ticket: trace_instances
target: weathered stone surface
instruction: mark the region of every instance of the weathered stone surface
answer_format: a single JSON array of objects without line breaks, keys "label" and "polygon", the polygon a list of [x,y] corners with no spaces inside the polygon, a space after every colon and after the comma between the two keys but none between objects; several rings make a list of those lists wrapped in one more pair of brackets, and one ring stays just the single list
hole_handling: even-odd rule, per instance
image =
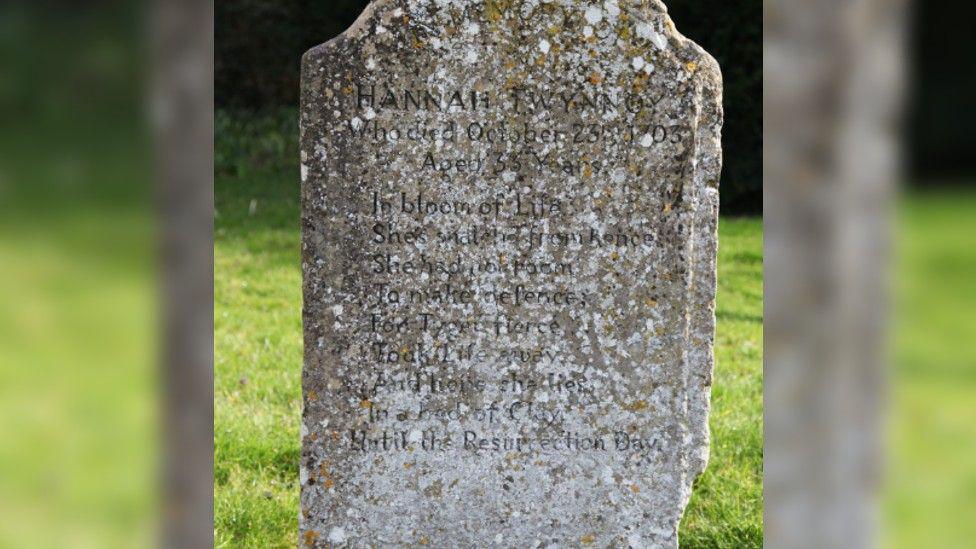
[{"label": "weathered stone surface", "polygon": [[677,33],[662,4],[654,0],[379,0],[342,36],[309,51],[302,60],[302,201],[305,353],[300,535],[305,546],[559,547],[566,546],[665,547],[677,545],[677,523],[708,457],[707,418],[712,365],[721,112],[719,67],[704,51]]}]

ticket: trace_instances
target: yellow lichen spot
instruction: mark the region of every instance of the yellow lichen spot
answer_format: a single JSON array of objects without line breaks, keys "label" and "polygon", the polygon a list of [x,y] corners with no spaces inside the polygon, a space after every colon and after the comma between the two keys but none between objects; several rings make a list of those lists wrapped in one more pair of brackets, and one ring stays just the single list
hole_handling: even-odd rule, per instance
[{"label": "yellow lichen spot", "polygon": [[611,253],[611,257],[610,255],[612,261],[617,261],[619,258],[620,257],[618,252],[615,251]]},{"label": "yellow lichen spot", "polygon": [[309,530],[304,533],[304,544],[308,547],[313,547],[318,537],[318,533],[312,530]]},{"label": "yellow lichen spot", "polygon": [[598,73],[592,73],[589,78],[589,82],[592,84],[597,85],[603,82],[603,76]]},{"label": "yellow lichen spot", "polygon": [[586,164],[583,169],[582,173],[583,177],[588,178],[592,176],[592,170],[590,166]]},{"label": "yellow lichen spot", "polygon": [[630,486],[631,491],[634,493],[639,493],[640,489],[639,488],[636,484],[634,484]]},{"label": "yellow lichen spot", "polygon": [[409,469],[413,467],[415,463],[411,462],[405,462],[403,465],[405,469]]},{"label": "yellow lichen spot", "polygon": [[693,61],[688,61],[685,66],[687,70],[687,71],[692,73],[696,71],[697,67],[697,63]]},{"label": "yellow lichen spot", "polygon": [[487,0],[485,3],[485,15],[490,21],[497,22],[501,20],[503,16],[503,6],[498,4],[502,3],[497,0]]},{"label": "yellow lichen spot", "polygon": [[506,263],[507,259],[506,255],[502,254],[500,254],[499,257],[499,262],[502,263]]},{"label": "yellow lichen spot", "polygon": [[317,400],[318,396],[316,391],[312,390],[307,393],[307,398],[309,401],[313,401]]},{"label": "yellow lichen spot", "polygon": [[413,47],[416,49],[421,49],[425,46],[424,42],[415,37],[413,39]]},{"label": "yellow lichen spot", "polygon": [[427,545],[430,543],[428,538],[425,536],[420,538],[419,543],[421,545]]},{"label": "yellow lichen spot", "polygon": [[541,55],[536,59],[536,64],[539,66],[543,66],[545,63],[546,58],[545,55]]},{"label": "yellow lichen spot", "polygon": [[363,399],[360,403],[360,407],[366,409],[366,408],[370,408],[372,405],[372,403],[370,399]]},{"label": "yellow lichen spot", "polygon": [[657,301],[654,299],[649,297],[645,299],[645,305],[649,307],[654,307],[657,305]]},{"label": "yellow lichen spot", "polygon": [[666,203],[664,206],[663,211],[664,214],[668,214],[671,212],[672,208],[671,204],[670,203]]},{"label": "yellow lichen spot", "polygon": [[594,533],[590,533],[585,535],[580,538],[580,542],[583,544],[591,544],[595,542],[596,538],[595,534]]},{"label": "yellow lichen spot", "polygon": [[625,406],[629,411],[642,411],[647,409],[649,404],[644,400],[638,400]]},{"label": "yellow lichen spot", "polygon": [[343,87],[341,91],[345,94],[347,95],[352,93],[353,92],[353,88],[350,86],[345,86],[347,87]]},{"label": "yellow lichen spot", "polygon": [[331,489],[334,485],[335,484],[333,479],[331,478],[326,478],[324,482],[323,483],[324,488],[327,489]]}]

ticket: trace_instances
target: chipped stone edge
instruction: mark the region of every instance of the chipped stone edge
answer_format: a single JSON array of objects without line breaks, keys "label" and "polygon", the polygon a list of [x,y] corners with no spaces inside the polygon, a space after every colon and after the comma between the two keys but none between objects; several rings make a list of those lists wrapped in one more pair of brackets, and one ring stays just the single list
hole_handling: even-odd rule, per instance
[{"label": "chipped stone edge", "polygon": [[710,434],[708,422],[714,365],[715,313],[715,301],[717,290],[717,268],[719,201],[718,188],[722,165],[721,134],[723,119],[722,96],[722,78],[719,66],[715,59],[693,41],[680,37],[698,56],[696,76],[699,89],[699,115],[695,136],[694,171],[692,181],[697,193],[694,203],[693,224],[691,231],[692,250],[689,262],[691,269],[690,304],[686,359],[686,380],[689,398],[686,418],[689,426],[689,458],[686,483],[685,506],[691,495],[691,488],[696,478],[703,473],[708,463]]}]

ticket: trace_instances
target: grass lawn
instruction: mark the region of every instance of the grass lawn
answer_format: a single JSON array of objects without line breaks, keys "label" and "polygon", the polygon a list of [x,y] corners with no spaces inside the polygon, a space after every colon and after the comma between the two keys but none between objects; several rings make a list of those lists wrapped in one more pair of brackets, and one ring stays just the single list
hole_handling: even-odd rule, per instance
[{"label": "grass lawn", "polygon": [[976,191],[957,189],[912,194],[902,203],[897,231],[896,311],[892,354],[896,362],[889,383],[889,459],[883,464],[886,475],[884,545],[894,548],[939,547],[973,547],[976,535],[976,457],[976,348],[972,343],[976,334],[976,285],[973,278],[976,268]]},{"label": "grass lawn", "polygon": [[[289,121],[262,120],[242,128],[236,120],[218,117],[218,134],[261,135],[260,142],[218,141],[218,172],[215,191],[217,214],[215,229],[215,542],[218,547],[295,547],[299,501],[298,466],[300,452],[301,288],[297,168],[279,160],[292,146],[285,137]],[[720,287],[718,301],[717,363],[713,395],[711,463],[699,480],[680,533],[683,547],[760,547],[762,543],[762,231],[760,219],[723,219],[720,225]]]},{"label": "grass lawn", "polygon": [[[64,129],[55,136],[32,119],[19,130],[0,134],[0,290],[0,515],[0,548],[150,547],[153,539],[158,443],[156,314],[152,202],[143,175],[147,170],[138,135],[123,132],[129,127],[114,120],[100,121],[98,139],[91,139],[92,132]],[[64,135],[77,136],[77,142],[67,143]]]}]

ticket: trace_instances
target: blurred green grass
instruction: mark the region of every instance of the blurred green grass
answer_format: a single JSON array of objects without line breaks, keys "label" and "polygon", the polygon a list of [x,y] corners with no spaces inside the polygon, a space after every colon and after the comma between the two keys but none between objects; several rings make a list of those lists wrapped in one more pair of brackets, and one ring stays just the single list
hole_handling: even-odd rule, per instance
[{"label": "blurred green grass", "polygon": [[[41,123],[18,125],[19,131],[0,133],[0,445],[0,547],[120,547],[150,547],[155,509],[157,437],[156,314],[154,264],[155,249],[144,137],[132,124],[103,120],[101,125],[40,129]],[[87,131],[98,128],[97,139],[88,139]]]},{"label": "blurred green grass", "polygon": [[[148,240],[145,215],[126,216],[88,210],[83,215],[61,220],[60,229],[36,220],[26,226],[0,222],[0,393],[0,503],[0,547],[145,547],[151,545],[156,447],[154,302]],[[129,244],[140,246],[124,260],[116,255]],[[109,241],[120,247],[113,251],[103,250]]]},{"label": "blurred green grass", "polygon": [[936,547],[973,547],[976,535],[976,447],[976,315],[976,214],[976,192],[965,187],[910,194],[901,202],[896,226],[897,266],[894,282],[896,300],[892,353],[895,365],[890,382],[889,461],[886,465],[885,522],[883,530],[886,546],[897,548]]},{"label": "blurred green grass", "polygon": [[[294,547],[297,539],[301,348],[301,288],[297,150],[294,142],[296,114],[292,109],[251,118],[218,111],[217,124],[215,200],[215,525],[216,547]],[[711,462],[698,482],[680,532],[683,547],[761,547],[762,539],[762,225],[760,219],[721,219],[720,230],[717,360],[713,393]]]}]

